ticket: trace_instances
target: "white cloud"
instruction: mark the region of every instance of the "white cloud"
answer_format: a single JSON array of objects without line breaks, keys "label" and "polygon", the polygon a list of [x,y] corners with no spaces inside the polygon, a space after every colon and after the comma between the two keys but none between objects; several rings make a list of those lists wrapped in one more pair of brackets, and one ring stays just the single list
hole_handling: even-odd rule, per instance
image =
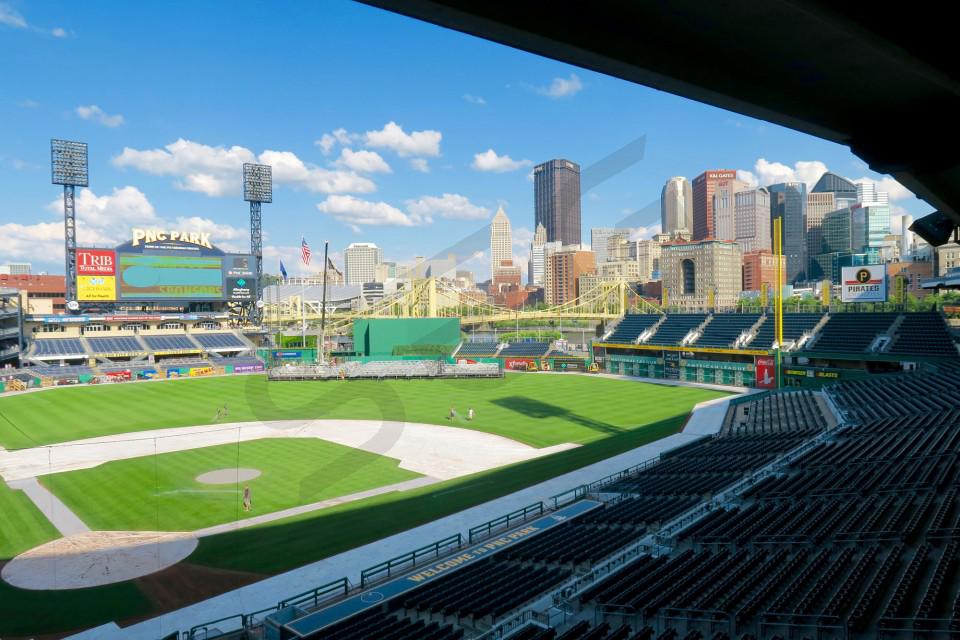
[{"label": "white cloud", "polygon": [[0,24],[16,28],[26,28],[28,25],[24,17],[15,10],[9,5],[5,3],[0,3]]},{"label": "white cloud", "polygon": [[385,202],[373,202],[360,199],[347,195],[331,195],[323,202],[317,204],[317,209],[323,213],[330,215],[336,219],[355,228],[364,225],[414,226],[424,221],[419,218],[409,215]]},{"label": "white cloud", "polygon": [[465,101],[472,104],[481,105],[487,105],[486,101],[483,97],[479,96],[475,96],[470,94],[464,94],[462,97]]},{"label": "white cloud", "polygon": [[323,134],[320,139],[316,140],[315,144],[321,147],[322,152],[327,156],[336,144],[346,145],[350,145],[359,140],[360,138],[359,134],[353,134],[349,133],[343,128],[338,128],[332,132]]},{"label": "white cloud", "polygon": [[124,116],[119,114],[111,115],[107,114],[103,109],[96,105],[90,105],[84,106],[82,105],[75,108],[75,112],[77,116],[84,120],[91,120],[108,127],[114,128],[123,125],[125,121]]},{"label": "white cloud", "polygon": [[[784,182],[801,182],[806,183],[808,187],[812,187],[828,169],[827,165],[820,161],[798,161],[791,167],[782,163],[769,161],[764,158],[759,158],[755,164],[753,172],[744,170],[738,170],[738,178],[745,181],[754,186],[764,186]],[[855,183],[870,183],[875,184],[878,191],[887,191],[891,202],[915,197],[913,193],[890,176],[884,176],[879,179],[864,177],[850,180]]]},{"label": "white cloud", "polygon": [[549,86],[536,88],[537,92],[553,99],[558,99],[572,96],[583,89],[583,85],[577,74],[571,73],[569,78],[555,77]]},{"label": "white cloud", "polygon": [[755,164],[753,173],[747,172],[741,172],[753,177],[749,182],[763,186],[784,182],[802,182],[812,187],[820,177],[828,170],[826,164],[820,161],[798,161],[791,167],[779,162],[771,162],[761,157]]},{"label": "white cloud", "polygon": [[488,149],[487,151],[475,154],[473,162],[471,165],[473,169],[486,172],[504,172],[513,171],[532,164],[531,160],[514,160],[508,155],[499,155],[492,149]]},{"label": "white cloud", "polygon": [[457,194],[445,193],[441,196],[423,196],[419,199],[406,201],[407,209],[411,215],[421,220],[430,221],[435,216],[451,219],[470,220],[487,219],[491,213],[488,209],[471,203],[467,197]]},{"label": "white cloud", "polygon": [[430,173],[430,168],[427,160],[423,158],[411,158],[409,161],[411,168],[422,173]]},{"label": "white cloud", "polygon": [[211,196],[237,195],[241,188],[243,163],[258,162],[271,165],[274,183],[301,188],[316,192],[331,193],[356,192],[364,193],[374,191],[377,186],[370,180],[351,171],[329,170],[306,164],[292,152],[267,150],[257,156],[250,150],[241,146],[211,146],[183,139],[179,139],[161,149],[140,150],[126,148],[112,160],[115,166],[123,168],[131,167],[155,175],[167,175],[179,178],[175,186],[183,190],[199,192]]},{"label": "white cloud", "polygon": [[[128,239],[128,229],[133,225],[167,228],[188,226],[192,229],[215,232],[215,238],[236,239],[243,238],[248,230],[215,223],[205,218],[194,217],[190,218],[180,217],[171,222],[160,218],[144,193],[132,186],[114,188],[110,194],[99,195],[87,188],[79,190],[76,199],[78,245],[116,245]],[[0,256],[6,259],[30,259],[35,262],[55,264],[62,268],[63,244],[62,199],[56,198],[45,207],[54,217],[53,221],[27,225],[12,223],[0,225]]]},{"label": "white cloud", "polygon": [[342,148],[340,158],[336,161],[336,165],[358,172],[370,173],[381,172],[391,174],[392,170],[385,160],[376,152],[366,150],[354,151],[349,148]]},{"label": "white cloud", "polygon": [[662,228],[660,222],[649,226],[643,226],[632,229],[629,238],[632,241],[652,239],[653,236],[660,233]]},{"label": "white cloud", "polygon": [[65,38],[69,35],[66,30],[60,27],[56,27],[51,30],[51,35],[57,38]]},{"label": "white cloud", "polygon": [[41,104],[38,102],[30,99],[26,99],[18,102],[18,106],[22,108],[33,109],[38,108]]},{"label": "white cloud", "polygon": [[367,131],[365,135],[365,142],[367,147],[380,148],[387,148],[392,150],[402,157],[435,157],[441,155],[439,146],[442,138],[441,132],[433,130],[413,131],[407,134],[401,126],[390,120],[380,131]]}]

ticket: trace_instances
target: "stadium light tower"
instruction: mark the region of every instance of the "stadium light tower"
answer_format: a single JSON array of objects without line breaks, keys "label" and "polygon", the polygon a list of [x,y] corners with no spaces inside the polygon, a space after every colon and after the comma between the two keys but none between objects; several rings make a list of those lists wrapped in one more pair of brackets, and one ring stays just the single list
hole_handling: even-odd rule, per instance
[{"label": "stadium light tower", "polygon": [[77,306],[76,235],[75,188],[88,186],[88,148],[86,143],[56,139],[51,139],[51,150],[52,183],[63,186],[64,196],[65,283],[65,296],[69,310],[76,310]]},{"label": "stadium light tower", "polygon": [[244,198],[250,205],[250,229],[251,251],[256,263],[256,295],[249,311],[249,320],[256,324],[260,324],[263,304],[262,297],[262,286],[261,281],[263,273],[262,262],[262,240],[261,207],[262,203],[272,203],[272,167],[267,165],[244,163],[243,168]]}]

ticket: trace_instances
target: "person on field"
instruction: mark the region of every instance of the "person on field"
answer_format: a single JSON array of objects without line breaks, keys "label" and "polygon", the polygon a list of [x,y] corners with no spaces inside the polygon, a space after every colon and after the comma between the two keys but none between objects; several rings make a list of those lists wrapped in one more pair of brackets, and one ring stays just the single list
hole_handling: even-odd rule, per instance
[{"label": "person on field", "polygon": [[474,417],[474,411],[472,407],[468,409],[468,412],[467,417],[468,421],[472,421]]},{"label": "person on field", "polygon": [[218,421],[221,417],[221,409],[218,407],[216,412],[215,421]]},{"label": "person on field", "polygon": [[456,414],[455,410],[452,406],[449,411],[448,420],[453,420],[456,418]]},{"label": "person on field", "polygon": [[223,408],[223,416],[226,417],[229,415],[229,412],[227,404],[225,404]]},{"label": "person on field", "polygon": [[243,508],[245,512],[251,511],[252,507],[252,500],[250,487],[248,485],[244,487],[243,494]]}]

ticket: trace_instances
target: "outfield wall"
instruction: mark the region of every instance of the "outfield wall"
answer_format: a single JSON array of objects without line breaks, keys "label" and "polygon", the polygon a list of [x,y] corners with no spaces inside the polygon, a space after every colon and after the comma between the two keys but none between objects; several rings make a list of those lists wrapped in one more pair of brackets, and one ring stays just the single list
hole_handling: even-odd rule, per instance
[{"label": "outfield wall", "polygon": [[451,354],[461,338],[459,318],[412,318],[408,319],[356,319],[353,326],[354,349],[358,356],[373,356],[377,358],[394,355],[395,348],[413,345],[449,345]]}]

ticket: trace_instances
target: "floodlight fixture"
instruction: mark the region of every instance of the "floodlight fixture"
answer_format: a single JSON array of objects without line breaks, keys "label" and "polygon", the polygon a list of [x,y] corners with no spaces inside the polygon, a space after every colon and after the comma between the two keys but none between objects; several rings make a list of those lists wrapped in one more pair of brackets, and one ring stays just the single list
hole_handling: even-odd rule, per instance
[{"label": "floodlight fixture", "polygon": [[272,203],[272,166],[249,163],[243,163],[244,200],[248,202],[268,203]]},{"label": "floodlight fixture", "polygon": [[51,139],[51,148],[52,183],[65,186],[73,186],[88,187],[88,148],[87,143],[57,139]]}]

